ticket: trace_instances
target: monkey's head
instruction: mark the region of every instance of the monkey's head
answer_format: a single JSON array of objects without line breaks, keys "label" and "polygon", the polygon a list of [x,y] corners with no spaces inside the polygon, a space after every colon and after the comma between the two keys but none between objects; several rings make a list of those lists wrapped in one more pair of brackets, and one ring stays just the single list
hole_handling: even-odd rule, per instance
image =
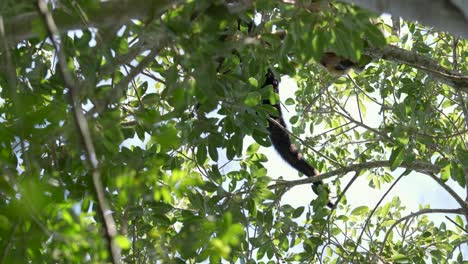
[{"label": "monkey's head", "polygon": [[346,73],[351,69],[353,69],[358,72],[362,70],[364,68],[363,67],[359,65],[359,64],[348,59],[340,56],[332,52],[325,52],[320,61],[321,64],[332,74],[338,76],[342,75]]}]

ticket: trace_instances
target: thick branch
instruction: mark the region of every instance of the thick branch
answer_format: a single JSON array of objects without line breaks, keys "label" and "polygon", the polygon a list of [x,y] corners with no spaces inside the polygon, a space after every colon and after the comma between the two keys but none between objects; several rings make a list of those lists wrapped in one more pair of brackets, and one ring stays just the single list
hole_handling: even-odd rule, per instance
[{"label": "thick branch", "polygon": [[[102,27],[121,25],[127,22],[131,19],[143,19],[153,17],[157,17],[162,13],[171,7],[181,2],[181,0],[112,0],[114,1],[101,2],[99,8],[86,10],[86,15],[89,21],[83,21],[79,14],[73,13],[68,13],[62,10],[55,10],[52,14],[54,21],[60,25],[60,32],[65,32],[70,30],[86,28],[90,26],[99,28]],[[36,12],[22,14],[5,20],[5,31],[7,39],[11,43],[16,43],[20,41],[38,36],[38,32],[33,30],[33,26],[40,18]]]},{"label": "thick branch", "polygon": [[435,27],[443,31],[449,31],[456,35],[460,35],[468,39],[468,22],[462,10],[452,3],[455,1],[439,0],[434,0],[430,1],[424,0],[346,0],[339,0],[342,2],[353,3],[364,8],[369,9],[378,13],[389,13],[395,16],[399,16],[409,20],[418,21],[426,25]]},{"label": "thick branch", "polygon": [[422,70],[435,79],[459,90],[468,91],[468,76],[461,75],[460,73],[448,69],[442,66],[436,61],[423,55],[394,46],[388,45],[382,48],[375,48],[371,47],[365,50],[365,54],[375,59],[383,59],[408,65],[418,69]]},{"label": "thick branch", "polygon": [[[312,183],[316,182],[339,175],[343,175],[349,172],[372,169],[373,168],[386,167],[390,167],[390,160],[385,160],[383,161],[376,161],[354,164],[315,176],[311,178],[290,181],[286,181],[282,180],[277,183],[272,185],[268,187],[269,189],[284,188],[284,187],[289,188],[299,185]],[[399,167],[422,172],[426,172],[439,173],[441,168],[439,166],[428,163],[421,161],[414,161],[410,162],[403,162]]]}]

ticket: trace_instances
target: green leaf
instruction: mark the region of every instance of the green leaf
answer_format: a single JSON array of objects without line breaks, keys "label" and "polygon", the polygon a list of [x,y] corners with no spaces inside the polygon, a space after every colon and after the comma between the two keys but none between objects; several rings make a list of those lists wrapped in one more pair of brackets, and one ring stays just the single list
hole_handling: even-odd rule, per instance
[{"label": "green leaf", "polygon": [[451,169],[452,165],[453,164],[449,163],[447,165],[442,168],[440,172],[441,176],[441,180],[444,182],[448,181],[450,179],[451,173]]},{"label": "green leaf", "polygon": [[258,80],[254,79],[256,78],[250,77],[248,80],[249,84],[252,85],[252,86],[257,88],[258,86]]},{"label": "green leaf", "polygon": [[31,26],[32,32],[36,33],[39,38],[40,39],[44,39],[47,35],[47,29],[42,19],[36,18],[31,22]]},{"label": "green leaf", "polygon": [[468,167],[468,150],[466,150],[462,148],[458,148],[456,154],[462,165]]},{"label": "green leaf", "polygon": [[392,204],[390,203],[389,203],[385,205],[381,208],[380,215],[382,215],[383,217],[387,216]]},{"label": "green leaf", "polygon": [[11,228],[12,225],[11,224],[9,220],[6,216],[2,215],[0,215],[0,230],[3,230],[3,232],[8,232]]},{"label": "green leaf", "polygon": [[125,250],[130,248],[131,244],[130,240],[126,237],[121,235],[117,235],[115,238],[115,241],[116,243],[120,248]]},{"label": "green leaf", "polygon": [[408,259],[406,255],[402,254],[398,254],[400,253],[392,255],[392,257],[391,257],[393,261],[398,262],[404,262],[408,261]]},{"label": "green leaf", "polygon": [[361,207],[356,207],[351,213],[351,215],[355,215],[357,216],[361,215],[361,216],[365,214],[369,211],[369,208],[366,206],[359,206]]},{"label": "green leaf", "polygon": [[[455,217],[455,221],[460,227],[464,227],[465,225],[465,224],[461,216],[460,215],[456,215]],[[461,231],[459,227],[458,229]]]},{"label": "green leaf", "polygon": [[321,30],[318,30],[314,32],[312,39],[312,51],[313,51],[312,55],[315,60],[319,61],[322,58],[320,58],[324,52],[329,41],[328,37],[325,32]]},{"label": "green leaf", "polygon": [[297,218],[301,216],[305,209],[305,207],[303,206],[296,208],[293,213],[292,216],[292,218]]},{"label": "green leaf", "polygon": [[402,146],[398,146],[392,150],[392,152],[390,156],[390,168],[392,171],[396,169],[397,167],[401,165],[403,161],[405,148]]},{"label": "green leaf", "polygon": [[180,140],[178,136],[178,131],[174,123],[170,123],[163,126],[156,128],[154,133],[152,137],[154,142],[160,145],[163,149],[167,150],[168,149],[174,149],[180,146]]},{"label": "green leaf", "polygon": [[252,107],[258,105],[260,103],[261,99],[262,98],[260,93],[258,92],[249,92],[244,100],[244,102],[247,106]]},{"label": "green leaf", "polygon": [[215,144],[211,142],[209,142],[208,145],[208,150],[210,157],[213,161],[218,161],[218,150],[216,145],[215,147]]},{"label": "green leaf", "polygon": [[378,27],[370,23],[367,24],[366,33],[366,37],[369,42],[374,46],[378,47],[382,47],[386,45],[386,41],[385,37]]},{"label": "green leaf", "polygon": [[252,217],[256,217],[257,215],[257,206],[254,200],[252,199],[248,199],[247,202],[247,208],[250,213],[250,214]]},{"label": "green leaf", "polygon": [[256,142],[260,145],[265,147],[269,147],[271,146],[271,142],[265,134],[257,131],[258,130],[254,130],[254,134],[253,132],[252,136]]},{"label": "green leaf", "polygon": [[299,116],[297,115],[295,115],[290,118],[290,123],[292,124],[296,124],[298,122],[299,118]]},{"label": "green leaf", "polygon": [[247,155],[252,155],[257,153],[260,147],[260,145],[258,144],[252,143],[254,144],[249,145],[249,147],[247,149]]},{"label": "green leaf", "polygon": [[207,158],[207,149],[205,145],[203,144],[199,145],[197,148],[196,158],[197,156],[197,162],[202,165],[203,164],[204,164]]},{"label": "green leaf", "polygon": [[142,103],[145,105],[153,105],[159,102],[160,100],[160,95],[155,93],[145,95],[142,99]]},{"label": "green leaf", "polygon": [[294,99],[292,98],[287,98],[285,102],[285,105],[294,105],[295,103]]}]

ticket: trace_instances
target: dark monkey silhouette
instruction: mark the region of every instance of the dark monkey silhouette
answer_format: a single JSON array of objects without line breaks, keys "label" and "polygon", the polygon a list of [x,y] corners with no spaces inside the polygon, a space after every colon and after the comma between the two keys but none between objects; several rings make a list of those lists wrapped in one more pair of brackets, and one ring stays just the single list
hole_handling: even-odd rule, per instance
[{"label": "dark monkey silhouette", "polygon": [[[285,131],[286,127],[286,124],[282,115],[280,102],[276,102],[276,104],[271,104],[270,100],[264,100],[263,103],[272,105],[278,110],[278,116],[269,116],[277,122],[274,122],[268,118],[268,129],[270,133],[269,136],[273,146],[280,155],[288,164],[308,177],[316,176],[320,174],[316,169],[307,162],[297,148],[291,141],[289,134]],[[275,93],[279,92],[278,86],[279,82],[275,77],[271,69],[268,69],[263,87],[270,85],[272,85]],[[313,189],[316,194],[319,194],[319,188],[323,185],[323,181],[313,183]],[[328,207],[333,207],[333,203],[329,201],[327,204]],[[329,190],[325,188],[325,190]]]},{"label": "dark monkey silhouette", "polygon": [[[263,103],[272,105],[277,109],[278,117],[270,116],[275,122],[269,119],[268,124],[269,135],[273,146],[285,161],[294,168],[308,177],[313,177],[320,174],[317,169],[316,169],[305,160],[296,146],[292,143],[288,133],[285,131],[286,125],[282,113],[280,102],[273,104],[268,100],[264,100]],[[359,71],[363,68],[356,63],[350,60],[340,56],[332,52],[325,52],[319,62],[332,74],[337,76],[345,74],[348,70],[353,69]],[[270,85],[272,85],[275,93],[279,93],[279,81],[276,79],[272,70],[268,69],[263,87]],[[313,183],[313,189],[316,194],[319,194],[319,190],[322,186],[328,193],[329,191],[321,180],[317,182]],[[333,208],[334,204],[328,200],[327,206]]]}]

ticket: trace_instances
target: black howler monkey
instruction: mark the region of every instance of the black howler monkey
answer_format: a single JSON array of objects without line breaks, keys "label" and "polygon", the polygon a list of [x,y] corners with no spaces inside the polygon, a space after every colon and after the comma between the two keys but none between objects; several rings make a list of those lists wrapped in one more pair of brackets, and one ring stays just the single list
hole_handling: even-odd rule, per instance
[{"label": "black howler monkey", "polygon": [[[292,143],[288,133],[284,129],[286,128],[286,124],[282,115],[281,106],[279,102],[273,105],[277,110],[279,116],[275,117],[271,116],[276,122],[268,120],[268,129],[270,133],[270,137],[272,144],[280,155],[288,164],[308,177],[318,176],[320,173],[305,160],[295,145]],[[332,52],[326,52],[322,57],[320,63],[331,73],[335,75],[342,75],[352,68],[359,70],[361,69],[357,64],[350,60],[337,55]],[[263,87],[268,85],[272,85],[275,93],[279,93],[279,81],[276,79],[272,70],[268,69]],[[314,183],[313,189],[316,194],[318,194],[318,188],[324,184],[320,181]],[[327,206],[331,208],[334,206],[332,202],[328,201]],[[270,100],[263,100],[264,104],[271,104]]]},{"label": "black howler monkey", "polygon": [[[297,148],[292,142],[288,134],[283,128],[286,128],[286,124],[282,115],[281,107],[279,102],[273,105],[278,110],[278,116],[276,117],[271,116],[276,122],[268,120],[268,129],[270,133],[270,138],[273,146],[285,161],[294,168],[308,177],[319,176],[319,172],[305,160]],[[268,69],[263,87],[268,85],[272,85],[275,92],[279,92],[278,86],[280,82],[275,77],[271,69]],[[323,182],[314,182],[313,190],[318,195],[318,188],[323,185]],[[329,201],[327,204],[328,207],[332,208],[334,204]],[[270,100],[264,100],[263,104],[271,104]]]}]

